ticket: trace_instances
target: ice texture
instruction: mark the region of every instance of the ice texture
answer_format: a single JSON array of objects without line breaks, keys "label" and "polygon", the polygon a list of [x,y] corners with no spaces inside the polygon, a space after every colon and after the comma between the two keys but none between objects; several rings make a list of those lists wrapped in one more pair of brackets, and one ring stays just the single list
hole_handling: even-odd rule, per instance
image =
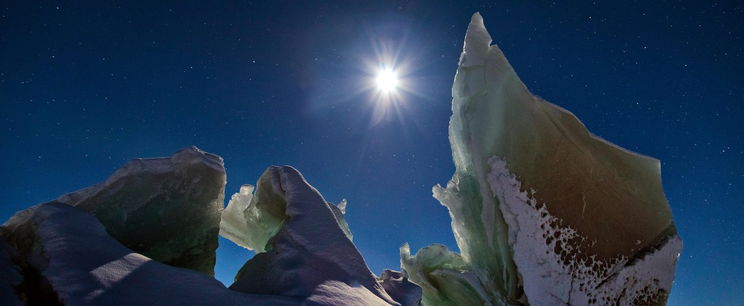
[{"label": "ice texture", "polygon": [[452,90],[453,95],[449,134],[456,171],[446,187],[435,186],[432,193],[450,212],[453,230],[461,255],[438,245],[430,246],[412,256],[406,245],[401,250],[401,263],[413,282],[422,286],[425,304],[445,305],[518,304],[663,304],[670,291],[675,265],[682,245],[673,223],[671,211],[663,193],[658,160],[628,151],[592,135],[572,113],[531,94],[519,78],[498,47],[494,45],[480,15],[475,13],[470,23]]},{"label": "ice texture", "polygon": [[96,217],[78,208],[58,202],[51,202],[37,206],[34,210],[26,211],[26,222],[11,237],[16,245],[26,239],[33,240],[33,246],[25,256],[27,266],[25,295],[27,304],[53,305],[60,303],[67,305],[207,305],[299,305],[302,299],[290,297],[252,295],[230,290],[212,277],[187,269],[166,265],[134,252],[109,236],[106,229]]},{"label": "ice texture", "polygon": [[476,273],[460,254],[450,251],[445,245],[435,244],[422,249],[414,256],[410,255],[410,247],[406,244],[400,249],[401,257],[401,265],[408,274],[411,281],[421,287],[423,291],[422,301],[424,305],[484,305],[488,301],[497,299],[489,297],[491,288],[485,287]]},{"label": "ice texture", "polygon": [[272,237],[278,232],[285,218],[283,209],[275,209],[271,207],[260,208],[256,206],[258,198],[253,195],[255,187],[249,184],[241,186],[240,191],[232,196],[227,206],[222,213],[221,217],[219,234],[241,246],[256,252],[264,252],[268,241]]},{"label": "ice texture", "polygon": [[[297,170],[288,166],[275,166],[267,169],[257,182],[255,195],[250,195],[251,187],[244,186],[233,198],[223,214],[222,223],[223,235],[244,246],[259,252],[240,269],[230,289],[250,293],[289,296],[306,298],[314,303],[325,303],[330,299],[338,298],[349,299],[342,304],[401,304],[386,293],[384,287],[369,270],[363,258],[351,241],[347,226],[341,214],[346,202],[341,203],[341,209],[327,202],[317,190],[307,183]],[[416,290],[417,286],[410,283],[410,287],[398,286],[398,296],[406,296],[405,290]],[[235,232],[236,228],[249,232]],[[242,225],[235,222],[248,222]]]},{"label": "ice texture", "polygon": [[[168,158],[136,159],[117,171],[105,182],[20,211],[0,227],[0,305],[51,305],[59,303],[73,305],[171,305],[418,305],[422,291],[400,272],[386,271],[381,279],[376,279],[351,241],[352,235],[343,216],[348,202],[344,199],[337,205],[329,204],[293,167],[271,167],[260,177],[256,186],[243,185],[222,214],[225,174],[222,158],[190,146]],[[243,246],[259,252],[238,272],[235,283],[229,288],[211,277],[220,224],[223,235]]]},{"label": "ice texture", "polygon": [[[136,252],[163,263],[178,267],[188,268],[210,275],[214,274],[220,215],[223,206],[226,177],[222,157],[204,152],[193,146],[181,150],[170,157],[132,160],[103,182],[87,188],[61,196],[55,201],[73,206],[92,213],[104,226],[109,234],[121,243]],[[23,224],[33,211],[33,207],[16,215],[4,225],[10,231]]]},{"label": "ice texture", "polygon": [[[255,186],[247,184],[240,187],[239,193],[233,194],[227,206],[222,213],[221,217],[219,234],[224,237],[243,247],[256,252],[266,252],[267,241],[278,232],[286,218],[283,206],[275,206],[275,199],[266,199],[260,200],[259,196],[254,196]],[[343,216],[347,205],[347,200],[343,199],[338,205],[328,205],[345,235],[352,241],[353,236]],[[271,178],[264,175],[259,180],[258,186],[269,186],[265,184],[261,185],[261,180],[267,180]],[[261,192],[260,195],[264,197],[275,197],[272,193]]]}]

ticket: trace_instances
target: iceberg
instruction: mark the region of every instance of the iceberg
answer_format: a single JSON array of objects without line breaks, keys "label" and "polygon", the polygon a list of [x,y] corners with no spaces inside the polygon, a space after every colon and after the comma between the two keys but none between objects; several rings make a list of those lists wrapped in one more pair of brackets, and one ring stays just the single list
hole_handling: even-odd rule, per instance
[{"label": "iceberg", "polygon": [[449,126],[449,135],[456,171],[446,187],[434,186],[433,195],[449,210],[454,235],[461,253],[457,254],[439,245],[428,246],[412,256],[407,245],[401,248],[401,265],[412,281],[422,287],[424,305],[573,304],[663,304],[670,291],[677,259],[682,246],[672,219],[672,214],[662,190],[659,160],[628,151],[591,134],[573,114],[532,94],[521,81],[499,48],[493,44],[480,15],[475,13],[469,25],[452,90],[452,114]]}]

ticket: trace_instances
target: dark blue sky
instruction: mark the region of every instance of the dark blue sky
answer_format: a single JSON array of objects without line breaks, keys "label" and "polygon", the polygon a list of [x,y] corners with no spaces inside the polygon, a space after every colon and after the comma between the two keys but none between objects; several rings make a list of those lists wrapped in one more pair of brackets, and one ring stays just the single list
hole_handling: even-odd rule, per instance
[{"label": "dark blue sky", "polygon": [[[0,219],[5,220],[18,210],[103,180],[130,158],[164,156],[191,144],[224,157],[228,174],[227,198],[243,184],[253,183],[269,164],[289,164],[298,168],[329,201],[349,200],[347,217],[357,245],[376,274],[385,267],[398,268],[398,246],[409,241],[414,250],[435,242],[455,248],[446,209],[430,196],[433,184],[445,184],[454,171],[447,136],[451,85],[470,14],[480,10],[489,31],[531,91],[573,112],[596,134],[622,146],[661,159],[664,186],[685,245],[679,262],[670,305],[737,304],[744,302],[744,231],[744,136],[744,6],[739,2],[603,2],[566,4],[506,2],[476,3],[374,2],[302,3],[294,1],[241,2],[91,1],[62,2],[0,1],[0,181],[5,195],[0,201]],[[375,59],[375,48],[383,45],[395,49],[410,67],[406,80],[418,93],[406,95],[400,111],[372,125],[373,99],[360,89],[369,86],[364,63]],[[227,284],[251,254],[221,239],[217,277]]]}]

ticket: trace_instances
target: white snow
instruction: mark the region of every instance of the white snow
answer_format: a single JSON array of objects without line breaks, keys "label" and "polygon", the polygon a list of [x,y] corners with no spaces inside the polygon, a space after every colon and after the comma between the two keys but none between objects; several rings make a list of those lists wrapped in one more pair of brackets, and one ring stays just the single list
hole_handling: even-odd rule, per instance
[{"label": "white snow", "polygon": [[368,290],[364,287],[359,285],[350,285],[344,282],[331,280],[323,282],[317,286],[308,299],[304,301],[303,305],[313,306],[328,305],[358,305],[381,306],[390,305]]},{"label": "white snow", "polygon": [[[670,292],[677,258],[681,249],[681,241],[675,234],[658,249],[633,262],[628,262],[628,258],[620,256],[608,263],[606,268],[596,269],[599,265],[593,260],[585,260],[577,258],[580,250],[574,249],[569,240],[576,238],[585,239],[571,227],[553,226],[561,221],[548,213],[545,205],[538,205],[535,199],[529,196],[528,191],[522,191],[520,182],[509,170],[505,160],[493,156],[489,161],[491,168],[488,178],[491,190],[497,197],[499,205],[509,230],[509,243],[513,250],[515,263],[520,273],[525,292],[530,303],[534,305],[548,305],[561,304],[584,305],[595,303],[605,304],[611,302],[618,302],[623,305],[633,304],[634,299],[653,301],[651,297],[659,291]],[[555,246],[560,243],[563,249],[575,256],[567,265],[555,251]]]}]

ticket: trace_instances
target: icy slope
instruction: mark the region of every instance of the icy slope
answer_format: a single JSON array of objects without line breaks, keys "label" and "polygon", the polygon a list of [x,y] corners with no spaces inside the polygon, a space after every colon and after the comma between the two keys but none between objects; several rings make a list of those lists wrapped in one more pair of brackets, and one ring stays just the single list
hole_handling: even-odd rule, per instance
[{"label": "icy slope", "polygon": [[456,171],[446,188],[437,185],[433,191],[436,198],[449,209],[454,234],[462,254],[455,254],[439,246],[427,247],[412,257],[407,247],[402,248],[402,266],[424,290],[424,302],[428,304],[552,304],[663,303],[670,290],[676,261],[681,247],[662,188],[658,160],[627,151],[592,135],[573,114],[531,94],[518,77],[498,47],[493,44],[480,15],[475,13],[469,25],[452,92],[453,98],[449,134]]},{"label": "icy slope", "polygon": [[204,274],[163,264],[132,251],[113,239],[95,217],[77,208],[57,202],[38,205],[33,211],[29,211],[28,222],[13,238],[31,239],[34,246],[26,256],[29,269],[34,269],[36,276],[26,273],[28,283],[32,278],[47,285],[38,286],[32,294],[26,294],[37,304],[55,304],[59,302],[66,305],[231,305],[245,304],[250,305],[298,305],[302,300],[288,297],[253,295],[229,290],[216,280]]},{"label": "icy slope", "polygon": [[[370,271],[361,255],[352,242],[340,209],[325,201],[319,192],[307,183],[299,172],[291,166],[271,167],[259,178],[255,195],[250,195],[250,187],[245,186],[234,196],[222,216],[222,234],[241,244],[259,252],[241,268],[231,289],[244,292],[299,297],[306,298],[314,295],[345,292],[357,297],[347,302],[352,304],[355,299],[366,300],[370,303],[396,304],[421,298],[419,288],[403,279],[395,286],[388,280],[389,288],[395,287],[396,296],[407,297],[402,301],[395,301]],[[317,299],[309,299],[318,302],[329,298]],[[411,291],[419,296],[409,297]]]}]

